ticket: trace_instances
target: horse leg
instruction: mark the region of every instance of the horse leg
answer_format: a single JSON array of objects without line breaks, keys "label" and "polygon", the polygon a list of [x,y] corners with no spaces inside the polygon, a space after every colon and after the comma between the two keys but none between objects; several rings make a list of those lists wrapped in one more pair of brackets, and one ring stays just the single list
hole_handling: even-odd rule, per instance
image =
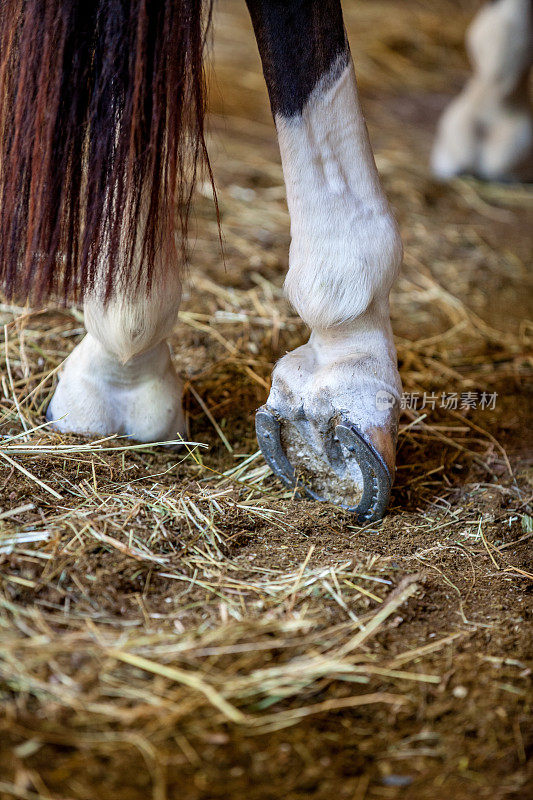
[{"label": "horse leg", "polygon": [[533,5],[531,0],[497,0],[481,8],[467,32],[467,47],[474,72],[460,95],[448,106],[440,120],[432,155],[432,168],[437,177],[447,179],[459,174],[469,173],[486,180],[533,180],[533,111],[529,97],[529,73],[533,63]]},{"label": "horse leg", "polygon": [[395,445],[401,388],[389,316],[389,291],[401,263],[402,247],[397,227],[380,184],[359,100],[339,0],[315,0],[297,1],[247,0],[255,31],[277,129],[291,222],[291,245],[285,290],[293,306],[312,331],[308,342],[280,359],[273,372],[270,396],[256,418],[258,440],[268,463],[288,486],[298,482],[303,492],[354,510],[361,521],[380,518],[386,509],[395,463]]},{"label": "horse leg", "polygon": [[119,433],[141,440],[173,439],[183,430],[182,387],[172,365],[166,339],[176,318],[181,294],[179,264],[186,252],[188,210],[198,167],[206,157],[203,125],[205,106],[202,61],[211,4],[200,0],[152,0],[148,2],[86,2],[0,0],[0,281],[8,296],[37,304],[49,297],[84,296],[87,335],[67,359],[47,414],[59,430],[101,435]]},{"label": "horse leg", "polygon": [[88,298],[84,306],[87,335],[67,358],[57,387],[47,412],[47,417],[59,431],[94,435],[125,434],[139,441],[162,441],[176,438],[185,431],[182,401],[183,386],[172,364],[169,346],[166,340],[176,320],[181,296],[181,284],[178,271],[161,270],[154,277],[150,291],[131,296],[118,293],[106,304],[95,296]]}]

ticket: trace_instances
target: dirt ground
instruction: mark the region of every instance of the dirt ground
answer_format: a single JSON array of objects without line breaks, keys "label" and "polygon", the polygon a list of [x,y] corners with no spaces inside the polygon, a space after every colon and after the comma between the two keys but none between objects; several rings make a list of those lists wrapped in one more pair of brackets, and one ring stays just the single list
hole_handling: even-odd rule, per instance
[{"label": "dirt ground", "polygon": [[281,295],[289,238],[281,167],[258,57],[243,1],[223,0],[215,16],[209,144],[219,195],[225,250],[221,259],[215,213],[207,185],[200,184],[192,223],[195,239],[185,298],[173,341],[176,362],[185,376],[190,442],[188,453],[116,440],[92,443],[40,429],[60,364],[84,333],[79,309],[25,309],[2,304],[0,425],[0,799],[146,800],[401,799],[527,798],[532,786],[532,496],[530,267],[533,193],[526,185],[486,185],[466,178],[441,186],[428,174],[428,156],[438,114],[466,79],[463,33],[478,3],[469,0],[345,2],[345,16],[369,129],[382,179],[402,229],[406,262],[392,298],[392,316],[406,398],[399,441],[397,477],[389,513],[383,523],[359,529],[345,512],[314,502],[294,500],[269,473],[256,449],[252,413],[266,398],[272,365],[283,353],[306,340],[306,330]]}]

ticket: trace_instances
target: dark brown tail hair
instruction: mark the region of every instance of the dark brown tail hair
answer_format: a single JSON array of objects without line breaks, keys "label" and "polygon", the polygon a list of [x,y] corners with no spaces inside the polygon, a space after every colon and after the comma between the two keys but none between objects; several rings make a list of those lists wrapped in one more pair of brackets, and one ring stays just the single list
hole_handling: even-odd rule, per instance
[{"label": "dark brown tail hair", "polygon": [[185,249],[188,215],[195,178],[201,160],[209,167],[204,136],[205,84],[202,59],[211,11],[211,0],[203,7],[202,0],[0,0],[0,279],[8,295],[40,301],[48,297],[81,299],[91,289],[108,299],[116,289],[138,289],[142,282],[148,289],[161,248],[176,234]]}]

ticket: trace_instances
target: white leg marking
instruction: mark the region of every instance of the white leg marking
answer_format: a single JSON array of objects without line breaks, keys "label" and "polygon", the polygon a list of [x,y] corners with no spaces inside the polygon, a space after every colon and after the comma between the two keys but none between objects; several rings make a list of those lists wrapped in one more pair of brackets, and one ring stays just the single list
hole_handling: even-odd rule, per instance
[{"label": "white leg marking", "polygon": [[437,177],[447,179],[461,173],[471,173],[488,180],[513,179],[533,180],[533,113],[529,97],[528,74],[533,62],[533,26],[530,0],[499,0],[483,7],[473,21],[467,33],[467,48],[473,68],[473,75],[461,93],[448,107],[441,118],[432,154],[432,168]]},{"label": "white leg marking", "polygon": [[380,184],[357,91],[353,67],[351,61],[332,84],[330,76],[339,73],[337,64],[320,82],[311,95],[301,114],[289,119],[277,116],[276,121],[291,221],[290,266],[285,285],[288,297],[304,321],[312,328],[327,329],[348,324],[366,311],[372,301],[386,299],[401,263],[402,247],[397,227]]},{"label": "white leg marking", "polygon": [[118,297],[105,306],[98,299],[92,298],[85,303],[85,320],[88,333],[67,359],[47,415],[49,419],[58,420],[56,426],[60,431],[99,435],[126,434],[139,441],[160,441],[177,438],[178,433],[184,434],[184,420],[181,402],[183,386],[173,367],[166,338],[170,333],[178,312],[181,288],[177,274],[156,280],[148,297],[129,301]]},{"label": "white leg marking", "polygon": [[358,97],[352,62],[341,70],[338,63],[318,84],[300,115],[287,119],[277,115],[276,120],[291,219],[290,266],[285,285],[291,303],[312,331],[309,342],[281,359],[274,369],[272,389],[267,404],[281,422],[282,442],[293,465],[313,482],[316,492],[334,502],[355,505],[362,491],[361,472],[338,458],[340,446],[331,442],[333,426],[344,418],[352,422],[373,442],[393,474],[397,416],[401,389],[389,317],[388,293],[401,264],[402,248],[398,230],[382,190]]}]

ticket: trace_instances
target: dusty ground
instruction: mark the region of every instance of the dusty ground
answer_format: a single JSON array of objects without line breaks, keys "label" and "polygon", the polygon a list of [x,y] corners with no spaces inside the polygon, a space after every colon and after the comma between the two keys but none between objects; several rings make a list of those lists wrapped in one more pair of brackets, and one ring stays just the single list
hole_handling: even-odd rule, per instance
[{"label": "dusty ground", "polygon": [[[490,186],[463,179],[441,187],[427,173],[428,154],[437,114],[466,77],[461,37],[476,2],[346,2],[346,17],[366,114],[383,181],[402,227],[406,251],[404,271],[393,295],[393,319],[405,391],[437,395],[436,408],[407,408],[402,419],[397,479],[390,512],[383,524],[360,530],[344,512],[309,502],[296,502],[272,479],[256,451],[252,412],[266,397],[271,367],[276,358],[305,339],[306,332],[280,295],[288,246],[288,221],[277,148],[255,47],[242,3],[225,1],[217,13],[210,146],[219,192],[226,257],[222,265],[212,202],[200,191],[195,208],[196,243],[187,294],[173,342],[177,361],[188,378],[186,401],[191,440],[209,445],[185,457],[167,449],[133,449],[127,441],[90,444],[37,429],[54,385],[53,371],[82,335],[80,312],[1,308],[3,319],[0,476],[0,798],[153,799],[388,798],[526,798],[531,780],[532,563],[530,396],[531,365],[528,272],[531,249],[531,190],[524,186]],[[441,392],[476,393],[478,408],[441,409]],[[496,396],[494,408],[480,408],[481,393]]]}]

